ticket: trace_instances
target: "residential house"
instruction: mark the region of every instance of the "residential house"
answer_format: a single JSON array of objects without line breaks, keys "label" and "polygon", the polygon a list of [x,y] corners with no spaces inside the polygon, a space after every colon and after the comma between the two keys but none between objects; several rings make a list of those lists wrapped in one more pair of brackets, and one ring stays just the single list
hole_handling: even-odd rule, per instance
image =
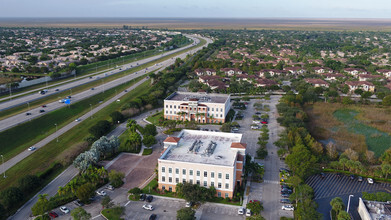
[{"label": "residential house", "polygon": [[371,82],[363,81],[347,81],[345,84],[349,86],[349,88],[350,92],[354,92],[354,90],[359,89],[363,89],[361,90],[373,92],[375,91],[375,86]]},{"label": "residential house", "polygon": [[222,68],[224,69],[219,70],[223,72],[228,76],[238,75],[243,73],[240,69],[234,68]]},{"label": "residential house", "polygon": [[312,69],[316,72],[315,73],[319,74],[328,73],[333,73],[333,70],[329,68],[325,67],[315,67]]},{"label": "residential house", "polygon": [[325,74],[321,74],[325,77],[325,80],[330,81],[335,81],[339,78],[344,78],[346,77],[342,74],[338,74],[324,73]]},{"label": "residential house", "polygon": [[345,72],[351,75],[356,77],[361,74],[368,74],[365,70],[358,68],[345,68],[344,71]]},{"label": "residential house", "polygon": [[383,80],[383,76],[379,75],[364,74],[360,74],[359,76],[358,74],[359,80],[360,81],[376,80]]},{"label": "residential house", "polygon": [[261,78],[263,79],[258,79],[256,85],[258,87],[269,87],[267,86],[277,85],[277,83],[273,80],[272,80],[265,78]]},{"label": "residential house", "polygon": [[204,69],[196,69],[195,72],[198,76],[207,75],[211,76],[212,75],[216,75],[216,71],[213,69],[206,68]]},{"label": "residential house", "polygon": [[391,70],[384,69],[380,69],[376,71],[378,72],[377,73],[383,74],[385,77],[390,78],[391,78]]},{"label": "residential house", "polygon": [[306,72],[302,67],[286,67],[283,69],[292,74],[299,75],[297,74],[302,74]]},{"label": "residential house", "polygon": [[321,79],[305,79],[306,82],[313,85],[315,87],[324,87],[328,88],[329,87],[329,83],[328,83],[325,81]]}]

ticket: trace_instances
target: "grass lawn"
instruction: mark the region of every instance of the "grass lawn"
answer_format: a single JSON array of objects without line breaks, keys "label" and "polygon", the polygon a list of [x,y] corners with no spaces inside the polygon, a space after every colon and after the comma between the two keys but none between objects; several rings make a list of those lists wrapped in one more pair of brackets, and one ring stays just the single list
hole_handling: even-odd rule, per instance
[{"label": "grass lawn", "polygon": [[122,220],[121,216],[122,216],[124,211],[124,207],[115,207],[111,208],[102,210],[101,214],[109,220]]},{"label": "grass lawn", "polygon": [[28,174],[35,174],[44,170],[55,162],[62,162],[67,158],[74,148],[78,147],[77,144],[83,142],[83,139],[89,136],[88,130],[91,126],[95,125],[98,120],[110,120],[110,113],[119,109],[121,105],[146,93],[150,85],[150,80],[142,84],[122,97],[120,102],[113,103],[103,109],[94,115],[92,119],[81,121],[80,124],[59,137],[59,142],[53,141],[47,144],[45,147],[41,148],[14,166],[7,170],[7,179],[0,178],[0,191],[10,186],[16,186],[19,178]]},{"label": "grass lawn", "polygon": [[148,117],[147,118],[146,120],[157,126],[159,125],[159,118],[160,120],[163,116],[163,111],[156,113]]},{"label": "grass lawn", "polygon": [[142,155],[148,155],[152,154],[153,150],[152,148],[145,148],[143,151]]}]

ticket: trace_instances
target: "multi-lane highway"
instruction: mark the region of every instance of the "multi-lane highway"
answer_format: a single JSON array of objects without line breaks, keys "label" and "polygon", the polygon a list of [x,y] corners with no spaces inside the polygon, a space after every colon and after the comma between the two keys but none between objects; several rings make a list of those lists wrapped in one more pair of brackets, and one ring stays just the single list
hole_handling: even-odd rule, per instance
[{"label": "multi-lane highway", "polygon": [[[142,70],[108,82],[105,82],[105,77],[122,71],[133,67],[138,64],[138,65],[162,58],[162,55],[158,55],[138,62],[127,64],[116,70],[108,72],[92,77],[92,79],[89,77],[58,87],[61,91],[75,87],[89,82],[94,79],[95,80],[99,80],[103,83],[100,85],[95,87],[76,94],[71,94],[71,104],[81,100],[92,96],[105,91],[106,90],[112,88],[136,78],[147,73],[172,64],[176,59],[169,59],[161,62],[151,67]],[[67,105],[58,101],[66,97],[60,97],[57,101],[47,104],[46,103],[46,107],[41,107],[35,108],[7,118],[0,121],[0,132],[10,128],[27,121],[41,116],[46,113],[65,106]],[[31,94],[15,100],[19,100],[19,102],[26,102],[31,101],[37,99],[36,97],[37,95],[40,99],[42,95],[38,94]],[[196,48],[184,54],[180,54],[175,58],[180,58],[184,59],[188,53],[195,53],[198,49]],[[199,43],[198,39],[191,36],[188,37],[193,39],[195,44]],[[169,51],[164,56],[174,53],[176,51]],[[0,106],[2,106],[10,102],[0,103]],[[184,48],[181,48],[181,50],[193,46],[189,45]],[[206,40],[210,43],[212,41],[209,39]],[[44,113],[39,111],[44,110]],[[28,112],[32,115],[27,115]]]}]

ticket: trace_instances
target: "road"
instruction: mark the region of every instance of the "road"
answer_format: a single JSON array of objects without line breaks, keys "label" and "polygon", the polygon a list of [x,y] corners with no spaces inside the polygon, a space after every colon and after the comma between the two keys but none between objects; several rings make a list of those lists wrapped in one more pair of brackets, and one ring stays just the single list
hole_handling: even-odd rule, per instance
[{"label": "road", "polygon": [[[164,68],[174,63],[176,59],[168,59],[151,67],[147,68],[135,73],[131,74],[125,76],[106,83],[104,77],[98,79],[102,81],[102,84],[94,88],[94,90],[86,90],[77,94],[72,94],[70,89],[71,100],[71,104],[81,100],[92,96],[105,91],[106,90],[115,87],[138,77],[159,69]],[[21,113],[10,117],[0,121],[0,132],[8,129],[28,121],[34,118],[40,117],[48,112],[67,106],[64,104],[56,101],[45,105],[48,106],[44,108],[40,107],[32,109],[26,112]],[[186,53],[179,54],[174,58],[179,58],[184,59],[188,53],[192,54],[201,49],[198,47]],[[208,44],[212,41],[210,39],[206,39]],[[66,97],[59,97],[58,96],[59,100]],[[46,111],[40,114],[40,110]],[[31,115],[26,115],[27,112],[31,113]],[[198,38],[196,42],[199,42]],[[85,80],[89,80],[88,78]],[[36,94],[40,96],[42,95]]]},{"label": "road", "polygon": [[[52,197],[57,191],[58,187],[63,186],[71,180],[79,172],[72,165],[69,167],[44,188],[25,204],[11,217],[8,219],[27,219],[31,214],[31,207],[34,205],[38,198],[38,195],[43,194],[47,194]],[[67,125],[62,128],[55,133],[47,137],[35,145],[37,148],[44,147],[40,144],[48,143],[54,140],[59,136],[60,136],[70,129],[79,123],[74,121]],[[86,120],[94,114],[103,108],[119,99],[127,93],[121,92],[109,100],[103,103],[89,112],[80,117],[81,120]],[[4,167],[7,169],[22,160],[29,155],[35,152],[25,151],[10,160],[4,163]],[[119,134],[123,131],[123,127],[120,126],[109,134],[109,136],[113,134]],[[135,88],[139,85],[148,79],[144,79],[133,85],[127,89],[129,91]],[[181,57],[185,56],[189,53],[193,54],[194,53],[202,48],[199,47],[185,54],[178,55],[177,57]],[[171,64],[175,62],[175,59],[169,59],[167,64],[169,63]],[[212,42],[209,38],[205,38],[208,44]]]},{"label": "road", "polygon": [[[101,74],[97,75],[94,73],[87,75],[82,76],[79,80],[74,81],[74,79],[71,79],[65,82],[61,82],[59,86],[49,89],[48,93],[44,95],[39,94],[37,92],[47,88],[43,87],[39,89],[33,90],[36,93],[29,94],[31,91],[24,92],[25,96],[21,96],[21,94],[16,94],[17,97],[11,100],[0,103],[0,111],[14,107],[19,105],[26,104],[35,100],[41,99],[48,96],[53,95],[60,92],[88,83],[94,80],[100,80],[96,77],[103,78],[107,75],[111,75],[119,73],[138,66],[161,58],[180,51],[184,50],[193,46],[194,45],[199,43],[199,40],[195,36],[189,35],[184,35],[195,42],[191,44],[171,51],[168,51],[163,54],[161,54],[130,63],[120,66],[116,69],[109,71],[103,71]],[[0,101],[6,100],[12,98],[10,97],[2,98]],[[96,76],[92,79],[85,76]],[[59,89],[59,91],[55,91],[55,89]]]}]

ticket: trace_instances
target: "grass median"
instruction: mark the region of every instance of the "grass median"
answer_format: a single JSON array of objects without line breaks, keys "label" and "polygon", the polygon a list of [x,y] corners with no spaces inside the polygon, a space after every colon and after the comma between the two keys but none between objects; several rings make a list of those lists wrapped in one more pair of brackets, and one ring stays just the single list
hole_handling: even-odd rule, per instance
[{"label": "grass median", "polygon": [[99,121],[102,120],[110,120],[109,114],[114,111],[119,110],[123,103],[128,102],[148,92],[148,88],[150,87],[150,81],[148,80],[122,97],[120,102],[116,102],[112,103],[95,114],[94,114],[92,119],[89,118],[80,122],[81,123],[59,137],[59,143],[54,140],[52,141],[15,165],[8,170],[7,171],[7,179],[0,179],[0,191],[5,189],[7,187],[16,185],[19,178],[29,174],[35,174],[43,171],[52,164],[56,162],[64,163],[64,160],[67,159],[72,151],[79,147],[77,144],[83,142],[83,139],[89,136],[88,129]]}]

